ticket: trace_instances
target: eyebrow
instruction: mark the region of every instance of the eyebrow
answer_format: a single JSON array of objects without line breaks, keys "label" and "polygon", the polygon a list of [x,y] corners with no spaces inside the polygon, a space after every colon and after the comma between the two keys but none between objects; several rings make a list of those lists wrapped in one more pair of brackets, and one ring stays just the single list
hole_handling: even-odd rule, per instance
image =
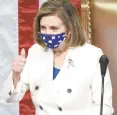
[{"label": "eyebrow", "polygon": [[[55,27],[59,28],[61,27],[56,25],[52,25],[48,27]],[[40,23],[40,27],[45,27],[45,25],[41,25]]]}]

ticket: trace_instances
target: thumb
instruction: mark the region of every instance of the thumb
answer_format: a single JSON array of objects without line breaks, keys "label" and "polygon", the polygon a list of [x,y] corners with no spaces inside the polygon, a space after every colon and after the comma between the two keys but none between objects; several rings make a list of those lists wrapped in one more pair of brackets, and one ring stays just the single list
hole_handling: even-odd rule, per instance
[{"label": "thumb", "polygon": [[22,48],[20,54],[20,56],[24,57],[25,59],[26,57],[26,52],[24,48]]}]

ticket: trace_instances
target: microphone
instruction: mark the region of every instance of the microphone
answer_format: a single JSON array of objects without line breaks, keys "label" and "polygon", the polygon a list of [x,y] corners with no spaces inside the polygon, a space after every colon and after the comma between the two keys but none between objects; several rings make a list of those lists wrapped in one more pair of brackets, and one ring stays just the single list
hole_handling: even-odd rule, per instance
[{"label": "microphone", "polygon": [[100,109],[100,115],[104,114],[103,113],[103,103],[104,89],[104,77],[106,73],[107,66],[109,62],[109,61],[106,55],[102,55],[99,60],[101,72],[102,80],[101,94],[101,98]]},{"label": "microphone", "polygon": [[100,64],[101,71],[101,75],[104,77],[106,73],[107,66],[109,62],[109,61],[106,55],[102,55],[100,58],[99,62]]}]

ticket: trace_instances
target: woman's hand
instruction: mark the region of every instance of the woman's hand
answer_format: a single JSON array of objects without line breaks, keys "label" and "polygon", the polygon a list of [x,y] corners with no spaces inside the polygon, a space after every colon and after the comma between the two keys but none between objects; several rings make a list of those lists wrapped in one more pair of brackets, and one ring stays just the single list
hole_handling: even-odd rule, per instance
[{"label": "woman's hand", "polygon": [[22,71],[26,61],[26,54],[25,49],[21,49],[21,51],[20,55],[17,56],[14,61],[12,65],[13,77],[13,83],[15,87],[16,87],[16,86],[20,79],[20,74]]}]

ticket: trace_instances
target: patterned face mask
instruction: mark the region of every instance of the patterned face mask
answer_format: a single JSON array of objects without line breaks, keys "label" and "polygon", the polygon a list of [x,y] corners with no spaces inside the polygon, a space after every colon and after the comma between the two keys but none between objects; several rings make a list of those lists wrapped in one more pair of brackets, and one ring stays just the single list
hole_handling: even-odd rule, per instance
[{"label": "patterned face mask", "polygon": [[56,34],[41,34],[40,32],[40,37],[44,42],[47,47],[53,49],[58,48],[61,42],[64,41],[66,35],[64,34],[66,33]]}]

